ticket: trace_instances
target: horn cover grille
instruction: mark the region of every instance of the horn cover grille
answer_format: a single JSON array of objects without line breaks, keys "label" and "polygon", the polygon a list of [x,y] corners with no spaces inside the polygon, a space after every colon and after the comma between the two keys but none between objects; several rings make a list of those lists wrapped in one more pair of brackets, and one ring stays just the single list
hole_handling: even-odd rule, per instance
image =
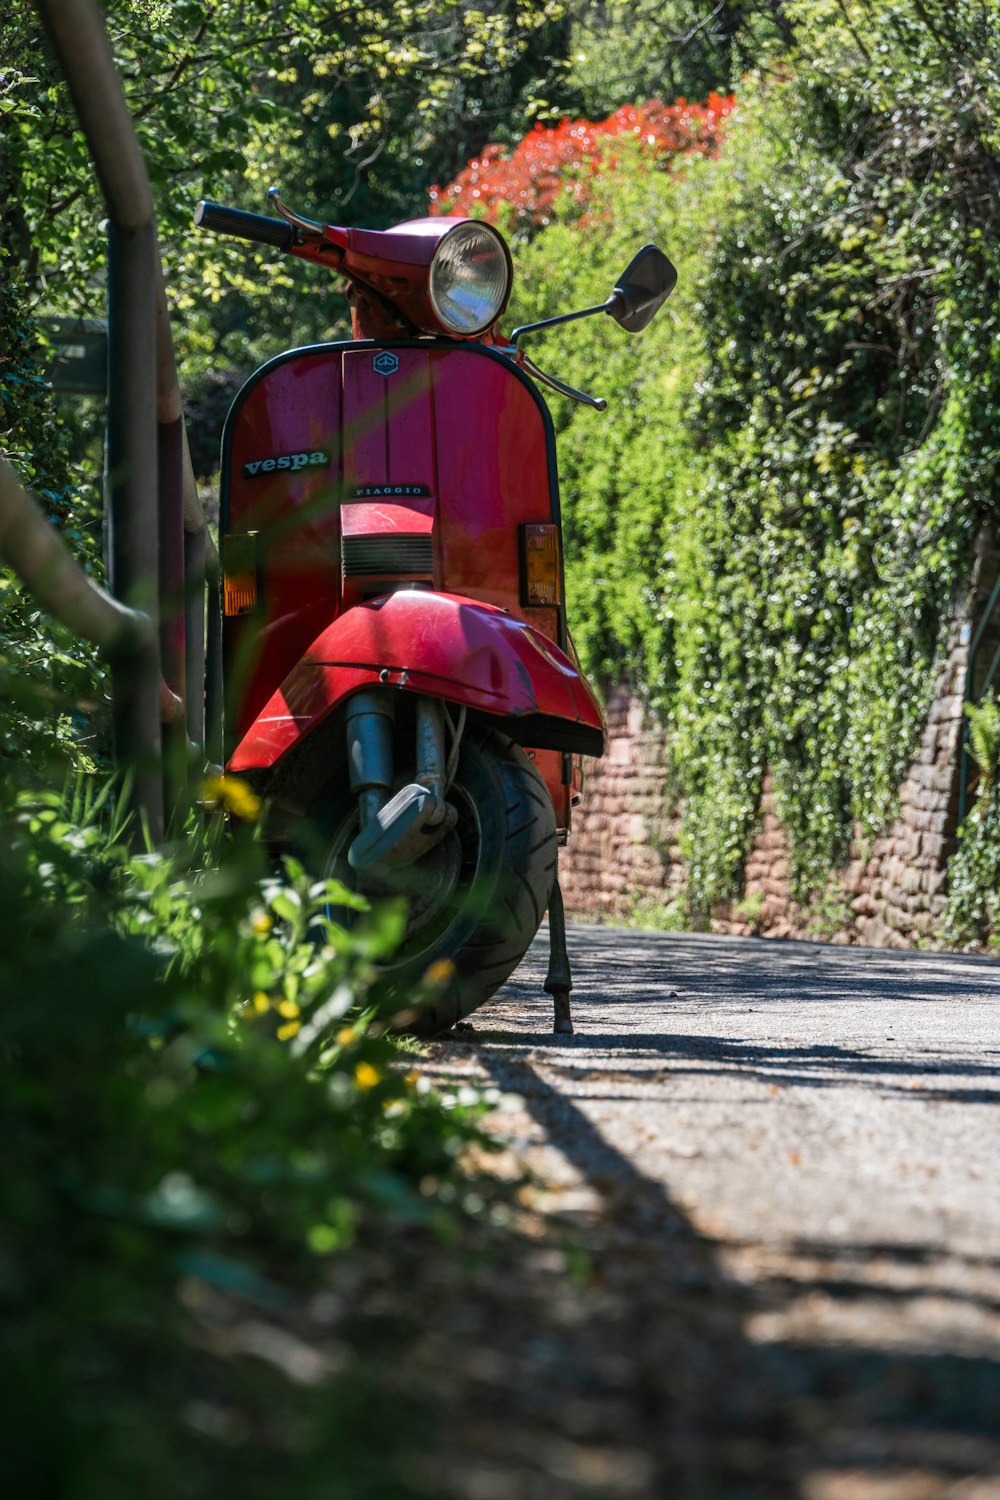
[{"label": "horn cover grille", "polygon": [[383,535],[343,537],[342,543],[343,578],[399,575],[430,577],[433,573],[433,541],[431,535],[403,535],[392,533]]}]

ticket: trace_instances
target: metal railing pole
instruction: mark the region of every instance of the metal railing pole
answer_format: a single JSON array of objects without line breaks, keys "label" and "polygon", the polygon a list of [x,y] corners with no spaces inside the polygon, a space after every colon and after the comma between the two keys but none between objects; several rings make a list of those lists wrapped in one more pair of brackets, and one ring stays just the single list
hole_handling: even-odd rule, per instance
[{"label": "metal railing pole", "polygon": [[156,432],[157,456],[159,542],[158,557],[159,590],[161,605],[159,626],[164,677],[175,692],[182,693],[185,677],[184,625],[184,539],[185,535],[182,492],[182,423],[180,419],[170,424],[158,424]]},{"label": "metal railing pole", "polygon": [[[205,700],[210,704],[209,735],[220,741],[221,689],[218,682],[205,692],[204,615],[204,576],[217,572],[218,554],[207,528],[190,461],[155,230],[153,198],[141,149],[133,126],[99,6],[92,0],[35,0],[61,65],[102,187],[113,232],[116,281],[121,270],[126,284],[111,293],[120,327],[110,363],[118,373],[110,397],[116,430],[112,483],[119,488],[113,498],[112,526],[118,537],[112,587],[127,593],[153,579],[150,607],[158,620],[164,673],[168,687],[160,696],[169,708],[172,694],[194,696],[196,704],[188,713],[189,733],[200,746],[205,734]],[[123,721],[115,744],[139,752],[141,765],[155,758],[148,717],[148,691],[117,683],[128,698],[138,692],[140,724],[128,732]],[[150,795],[151,823],[162,823],[163,790],[154,795],[144,775],[139,801]],[[152,434],[148,418],[148,370],[153,370],[155,401]],[[211,672],[221,675],[221,653],[211,656]],[[126,493],[131,495],[136,512],[125,517]],[[134,329],[124,330],[122,317],[139,319]],[[132,710],[123,704],[115,724]],[[140,444],[126,455],[122,444]],[[152,285],[146,256],[152,254]],[[166,607],[154,609],[157,593]],[[190,648],[186,633],[195,627]]]},{"label": "metal railing pole", "polygon": [[211,765],[222,766],[224,757],[224,740],[223,629],[218,557],[217,553],[209,559],[206,640],[205,698],[206,732],[205,748],[207,758]]},{"label": "metal railing pole", "polygon": [[[156,238],[152,219],[140,227],[128,229],[111,224],[109,232],[109,384],[107,458],[109,515],[109,580],[112,593],[126,604],[141,609],[158,625],[158,548],[156,458],[157,439],[155,371],[150,355],[155,333]],[[150,672],[137,671],[134,664],[112,664],[113,743],[116,765],[133,770],[133,801],[136,812],[144,817],[151,839],[159,842],[164,833],[159,667]]]},{"label": "metal railing pole", "polygon": [[184,532],[185,618],[184,646],[185,650],[185,679],[187,686],[185,696],[187,737],[192,744],[201,748],[205,741],[206,583],[207,533],[204,528],[199,532]]},{"label": "metal railing pole", "polygon": [[[217,550],[207,527],[192,467],[171,335],[165,289],[158,267],[156,366],[157,370],[157,408],[160,442],[161,603],[167,615],[162,636],[166,674],[177,670],[187,708],[187,740],[205,754],[206,683],[205,629],[206,577],[218,564]],[[185,759],[190,746],[184,745]]]},{"label": "metal railing pole", "polygon": [[[186,656],[185,564],[186,558],[183,504],[183,417],[167,422],[159,421],[157,428],[158,517],[159,638],[162,675],[173,692],[183,698],[185,694]],[[183,805],[188,754],[185,719],[163,732],[164,782],[167,822],[175,808]]]}]

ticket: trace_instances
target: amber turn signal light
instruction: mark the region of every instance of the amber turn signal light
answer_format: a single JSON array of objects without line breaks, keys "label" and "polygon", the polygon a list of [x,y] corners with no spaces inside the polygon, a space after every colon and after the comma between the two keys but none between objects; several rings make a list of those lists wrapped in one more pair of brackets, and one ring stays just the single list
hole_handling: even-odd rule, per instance
[{"label": "amber turn signal light", "polygon": [[532,606],[559,606],[562,602],[562,580],[559,526],[547,523],[530,523],[521,525],[522,604]]},{"label": "amber turn signal light", "polygon": [[223,610],[225,616],[230,617],[251,614],[258,609],[260,596],[257,545],[257,531],[239,534],[226,534],[223,540],[222,558]]}]

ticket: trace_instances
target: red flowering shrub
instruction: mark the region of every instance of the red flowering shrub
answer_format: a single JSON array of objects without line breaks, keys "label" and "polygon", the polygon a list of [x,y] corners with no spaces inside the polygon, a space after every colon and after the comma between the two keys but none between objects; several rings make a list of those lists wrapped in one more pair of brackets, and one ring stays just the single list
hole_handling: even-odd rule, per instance
[{"label": "red flowering shrub", "polygon": [[553,128],[538,124],[527,133],[508,156],[498,144],[487,145],[446,188],[433,187],[430,191],[430,214],[463,216],[485,208],[485,219],[495,222],[501,203],[511,204],[517,212],[519,227],[528,232],[547,223],[557,194],[567,190],[582,211],[589,197],[588,178],[609,161],[607,144],[618,137],[634,138],[664,168],[678,155],[690,153],[713,155],[721,142],[725,119],[735,106],[735,97],[711,94],[703,105],[680,99],[670,106],[657,99],[641,105],[624,105],[600,122],[566,120]]}]

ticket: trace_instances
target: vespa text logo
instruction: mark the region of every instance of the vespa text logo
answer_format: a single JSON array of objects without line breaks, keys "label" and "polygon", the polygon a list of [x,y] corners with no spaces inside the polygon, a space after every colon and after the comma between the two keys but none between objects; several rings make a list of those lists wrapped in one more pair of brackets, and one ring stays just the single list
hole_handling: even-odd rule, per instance
[{"label": "vespa text logo", "polygon": [[325,467],[330,465],[331,456],[327,451],[300,452],[281,455],[244,463],[243,472],[245,478],[258,477],[278,471],[290,470],[294,472],[306,467]]},{"label": "vespa text logo", "polygon": [[389,351],[383,350],[373,358],[373,368],[375,372],[387,377],[397,372],[399,365],[398,357]]}]

